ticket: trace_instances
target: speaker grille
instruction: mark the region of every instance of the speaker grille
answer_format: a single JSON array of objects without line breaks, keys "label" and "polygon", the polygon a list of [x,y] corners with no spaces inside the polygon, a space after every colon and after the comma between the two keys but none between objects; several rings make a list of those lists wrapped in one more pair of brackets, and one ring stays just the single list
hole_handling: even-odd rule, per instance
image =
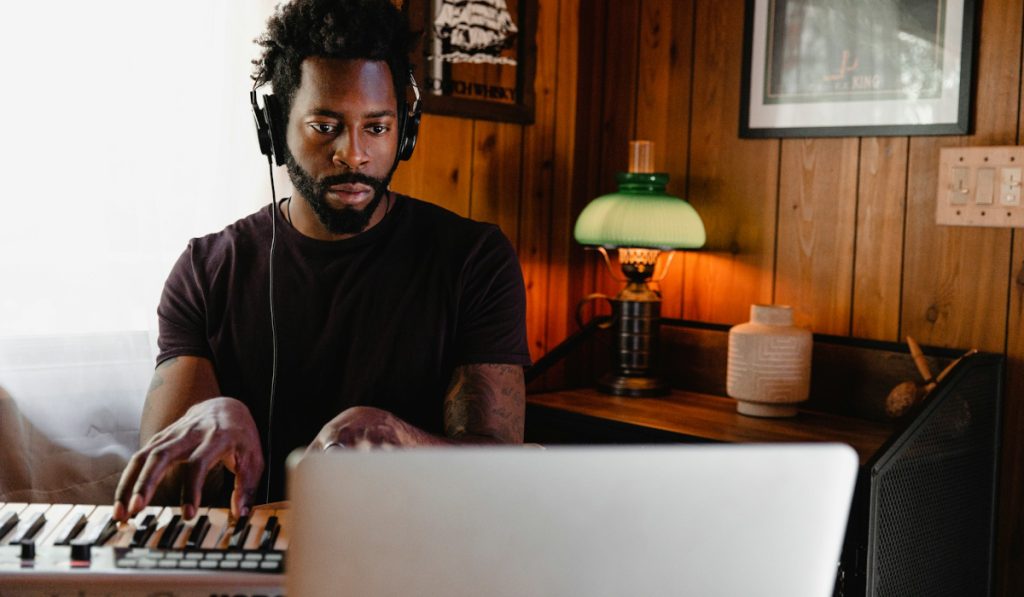
[{"label": "speaker grille", "polygon": [[869,595],[899,597],[916,595],[965,597],[990,594],[990,552],[992,545],[995,470],[998,442],[998,399],[1000,371],[992,364],[977,364],[950,381],[917,420],[921,423],[913,428],[878,461],[873,470],[869,540]]}]

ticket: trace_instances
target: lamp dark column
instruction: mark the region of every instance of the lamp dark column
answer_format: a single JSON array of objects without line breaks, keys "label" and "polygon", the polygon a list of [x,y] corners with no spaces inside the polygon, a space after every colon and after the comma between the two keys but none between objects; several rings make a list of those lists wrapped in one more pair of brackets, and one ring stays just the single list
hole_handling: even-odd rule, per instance
[{"label": "lamp dark column", "polygon": [[612,301],[614,319],[612,353],[614,369],[599,379],[598,386],[602,391],[621,396],[652,396],[668,394],[668,385],[663,379],[655,374],[656,361],[655,357],[658,341],[661,297],[644,282],[640,283],[631,281]]}]

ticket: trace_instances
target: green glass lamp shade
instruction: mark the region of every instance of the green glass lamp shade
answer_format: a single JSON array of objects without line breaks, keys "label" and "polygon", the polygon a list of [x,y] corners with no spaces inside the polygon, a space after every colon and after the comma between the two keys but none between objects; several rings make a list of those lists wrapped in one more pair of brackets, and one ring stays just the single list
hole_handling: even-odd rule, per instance
[{"label": "green glass lamp shade", "polygon": [[694,208],[685,200],[664,194],[669,177],[666,173],[624,173],[617,174],[618,192],[596,198],[581,213],[575,225],[574,236],[579,244],[609,247],[640,247],[664,250],[699,248],[705,244],[706,236],[702,220]]}]

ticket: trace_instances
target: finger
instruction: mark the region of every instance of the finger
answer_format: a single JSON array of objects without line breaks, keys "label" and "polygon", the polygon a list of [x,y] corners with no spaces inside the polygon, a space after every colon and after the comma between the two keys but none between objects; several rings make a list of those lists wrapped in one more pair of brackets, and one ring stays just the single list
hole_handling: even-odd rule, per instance
[{"label": "finger", "polygon": [[112,517],[119,522],[125,522],[128,518],[128,511],[129,501],[131,497],[131,488],[133,487],[142,468],[146,457],[144,452],[140,450],[133,455],[129,460],[120,478],[115,493],[114,507]]},{"label": "finger", "polygon": [[255,495],[261,479],[264,467],[262,453],[258,450],[246,450],[236,455],[236,467],[234,485],[231,500],[232,514],[236,516],[244,516],[248,514],[255,500]]},{"label": "finger", "polygon": [[186,519],[191,519],[198,508],[201,504],[202,492],[210,468],[221,459],[223,449],[212,441],[208,436],[191,455],[186,464],[183,482],[183,498],[182,509]]},{"label": "finger", "polygon": [[333,439],[333,433],[325,429],[318,434],[307,448],[307,453],[318,452],[323,451],[326,447]]},{"label": "finger", "polygon": [[334,442],[344,447],[353,447],[360,438],[356,432],[350,427],[350,426],[346,426],[336,431],[334,439]]},{"label": "finger", "polygon": [[338,442],[332,441],[327,442],[317,442],[307,447],[304,455],[327,452],[342,447]]},{"label": "finger", "polygon": [[389,425],[375,425],[364,430],[361,440],[374,446],[399,445],[398,435],[395,429]]},{"label": "finger", "polygon": [[186,437],[173,442],[154,446],[148,450],[148,455],[135,483],[133,489],[133,494],[128,507],[129,516],[133,516],[150,503],[157,486],[172,465],[185,459],[190,452],[195,448],[195,442]]}]

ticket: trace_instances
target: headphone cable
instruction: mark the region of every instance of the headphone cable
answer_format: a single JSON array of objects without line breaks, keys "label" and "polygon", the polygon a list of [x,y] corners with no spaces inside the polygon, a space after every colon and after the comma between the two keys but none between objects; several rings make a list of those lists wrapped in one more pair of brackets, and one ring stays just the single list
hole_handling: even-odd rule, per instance
[{"label": "headphone cable", "polygon": [[272,195],[272,234],[269,253],[268,272],[269,309],[272,340],[272,370],[267,420],[267,443],[265,464],[266,470],[266,479],[265,502],[270,503],[271,480],[273,472],[272,453],[272,426],[278,367],[278,343],[274,305],[274,256],[276,243],[277,213],[278,209],[274,181],[272,156],[268,155],[268,166]]}]

